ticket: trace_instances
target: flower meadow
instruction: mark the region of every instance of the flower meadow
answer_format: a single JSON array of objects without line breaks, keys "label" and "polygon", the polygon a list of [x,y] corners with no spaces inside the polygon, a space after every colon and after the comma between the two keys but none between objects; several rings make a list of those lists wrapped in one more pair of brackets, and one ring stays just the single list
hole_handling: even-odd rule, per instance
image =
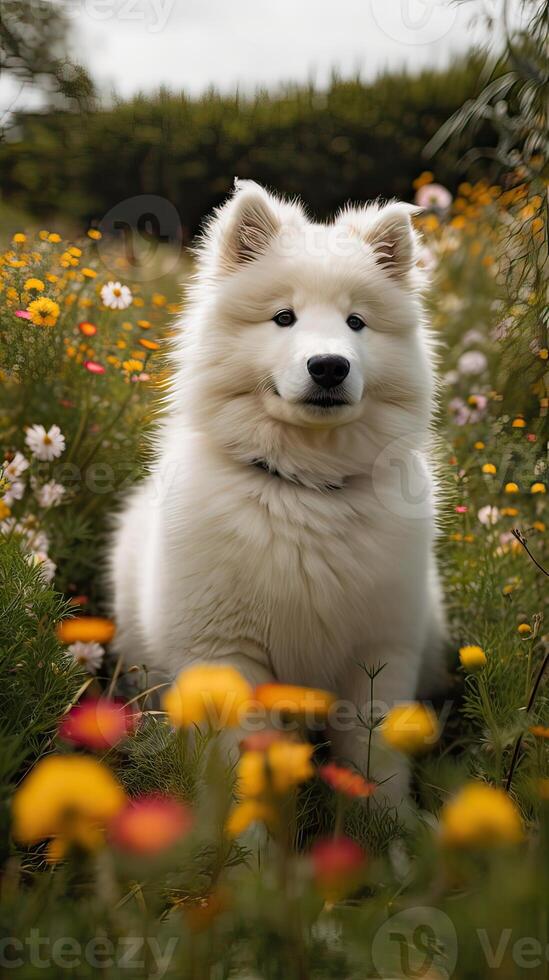
[{"label": "flower meadow", "polygon": [[[113,512],[147,467],[148,442],[170,374],[169,342],[182,306],[178,283],[189,275],[186,258],[178,274],[138,279],[128,258],[94,227],[72,242],[49,230],[15,233],[0,257],[0,454],[0,821],[0,960],[7,975],[38,976],[221,978],[511,977],[548,975],[549,802],[548,523],[549,349],[547,299],[547,188],[541,160],[535,157],[506,173],[500,184],[462,183],[455,198],[426,171],[415,182],[423,263],[432,278],[427,300],[440,359],[440,408],[434,438],[441,497],[439,552],[451,629],[447,696],[438,703],[399,705],[384,714],[375,709],[376,669],[370,675],[372,709],[362,724],[414,760],[414,810],[405,815],[384,808],[367,757],[361,773],[330,762],[323,731],[335,704],[330,692],[268,684],[253,690],[233,668],[201,665],[185,670],[169,688],[150,684],[144,664],[123,666],[109,650],[117,625],[109,619],[106,549]],[[240,726],[246,728],[238,761],[227,754],[226,745]],[[261,731],[242,724],[260,714]]]}]

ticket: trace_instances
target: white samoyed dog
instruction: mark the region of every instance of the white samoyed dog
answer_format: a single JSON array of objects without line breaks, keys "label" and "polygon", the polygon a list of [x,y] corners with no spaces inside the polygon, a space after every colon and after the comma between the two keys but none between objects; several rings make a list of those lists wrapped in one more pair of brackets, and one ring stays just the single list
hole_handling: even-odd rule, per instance
[{"label": "white samoyed dog", "polygon": [[[197,269],[176,345],[176,365],[167,413],[157,434],[155,460],[148,478],[134,493],[120,518],[111,562],[119,649],[127,663],[146,663],[157,678],[171,679],[185,666],[204,661],[235,666],[252,684],[274,681],[323,688],[335,693],[346,710],[331,724],[334,755],[365,772],[368,735],[355,713],[371,714],[369,668],[385,665],[374,681],[375,713],[389,710],[396,703],[428,696],[442,685],[445,621],[434,553],[436,492],[429,456],[435,384],[432,347],[422,304],[422,274],[417,265],[417,237],[410,220],[411,206],[396,202],[344,208],[329,224],[311,223],[300,203],[279,199],[252,181],[237,181],[233,196],[210,218],[197,251]],[[394,757],[380,742],[375,749],[374,774],[393,805],[407,796],[408,774],[405,757]]]}]

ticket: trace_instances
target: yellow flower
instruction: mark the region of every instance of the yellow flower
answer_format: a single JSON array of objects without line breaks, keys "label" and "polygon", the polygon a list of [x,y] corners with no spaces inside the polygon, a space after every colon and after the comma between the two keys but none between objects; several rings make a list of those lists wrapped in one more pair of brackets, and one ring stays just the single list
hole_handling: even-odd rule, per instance
[{"label": "yellow flower", "polygon": [[61,242],[61,236],[57,233],[50,233],[48,236],[48,241],[51,243],[56,243],[54,244]]},{"label": "yellow flower", "polygon": [[99,240],[103,237],[100,231],[96,229],[92,228],[89,228],[87,232],[88,237],[93,240]]},{"label": "yellow flower", "polygon": [[544,484],[540,482],[537,482],[532,485],[530,492],[533,494],[542,493],[546,493],[546,488]]},{"label": "yellow flower", "polygon": [[418,702],[409,702],[396,705],[385,717],[381,726],[381,732],[386,742],[393,748],[401,752],[413,754],[421,752],[429,748],[439,737],[439,725],[435,714],[429,707]]},{"label": "yellow flower", "polygon": [[459,651],[460,662],[463,668],[468,671],[474,671],[484,667],[487,661],[485,652],[480,646],[472,645],[461,647]]},{"label": "yellow flower", "polygon": [[79,248],[75,246],[71,246],[68,250],[68,252],[71,256],[76,257],[80,257],[82,254],[82,250]]},{"label": "yellow flower", "polygon": [[0,522],[7,518],[11,515],[11,511],[9,506],[2,500],[0,500]]},{"label": "yellow flower", "polygon": [[163,294],[154,292],[152,296],[152,302],[154,306],[163,307],[167,302],[166,298]]},{"label": "yellow flower", "polygon": [[16,839],[25,844],[34,844],[46,838],[53,838],[48,859],[55,861],[62,857],[71,844],[90,850],[100,847],[104,840],[104,828],[126,803],[125,792],[108,769],[93,758],[77,755],[51,755],[38,762],[16,793],[13,800],[13,832]]},{"label": "yellow flower", "polygon": [[47,273],[46,278],[49,282],[53,283],[57,283],[58,281],[58,276],[52,273]]},{"label": "yellow flower", "polygon": [[207,664],[198,664],[181,672],[172,686],[164,697],[164,707],[173,725],[186,726],[207,722],[215,728],[235,727],[241,724],[244,713],[252,698],[252,688],[237,670],[231,666]]},{"label": "yellow flower", "polygon": [[236,837],[245,831],[254,822],[261,821],[268,824],[273,822],[274,814],[272,808],[267,804],[258,800],[249,799],[237,804],[230,813],[226,823],[226,831],[229,836]]},{"label": "yellow flower", "polygon": [[281,794],[288,792],[289,790],[312,777],[314,773],[311,758],[313,751],[313,746],[308,743],[295,743],[283,740],[273,742],[267,751],[267,762],[274,791]]},{"label": "yellow flower", "polygon": [[544,533],[546,529],[546,525],[543,522],[539,521],[534,521],[532,525],[533,528],[537,531],[541,533]]},{"label": "yellow flower", "polygon": [[453,799],[446,803],[441,812],[441,838],[444,844],[455,846],[490,846],[520,842],[523,838],[522,824],[519,812],[510,798],[502,789],[495,788],[480,782],[471,782],[462,788]]},{"label": "yellow flower", "polygon": [[502,516],[507,517],[514,517],[518,516],[519,511],[514,507],[506,507],[502,508],[500,512]]},{"label": "yellow flower", "polygon": [[518,485],[514,482],[510,482],[506,484],[504,489],[506,493],[518,493],[519,489]]},{"label": "yellow flower", "polygon": [[141,371],[143,366],[141,362],[134,358],[131,358],[123,362],[123,367],[125,371],[130,372]]},{"label": "yellow flower", "polygon": [[44,290],[44,284],[42,280],[35,278],[30,277],[24,284],[24,289],[29,291],[32,290],[40,292]]},{"label": "yellow flower", "polygon": [[532,629],[530,625],[526,623],[522,623],[518,626],[518,630],[519,634],[523,635],[527,635],[531,633]]},{"label": "yellow flower", "polygon": [[54,301],[46,297],[34,300],[30,303],[27,309],[31,314],[31,319],[34,325],[53,327],[56,324],[60,311],[59,305]]},{"label": "yellow flower", "polygon": [[97,276],[97,272],[94,270],[88,267],[84,267],[80,270],[82,274],[82,275],[88,278],[94,278]]},{"label": "yellow flower", "polygon": [[46,230],[40,230],[38,234],[39,239],[43,241],[47,241],[49,236],[49,232]]},{"label": "yellow flower", "polygon": [[26,242],[27,238],[27,236],[23,233],[15,233],[12,238],[12,241],[17,244],[22,244]]},{"label": "yellow flower", "polygon": [[151,328],[152,325],[150,321],[146,320],[138,320],[137,323],[138,326],[143,329],[147,329]]},{"label": "yellow flower", "polygon": [[512,423],[512,427],[515,428],[522,428],[526,427],[526,422],[524,419],[520,418],[515,418]]},{"label": "yellow flower", "polygon": [[477,450],[482,450],[486,447],[484,442],[479,440],[474,443],[474,448]]},{"label": "yellow flower", "polygon": [[490,463],[485,463],[482,467],[482,472],[485,474],[493,475],[497,473],[496,467],[494,464]]},{"label": "yellow flower", "polygon": [[543,360],[545,360],[549,359],[549,349],[545,348],[543,348],[538,352],[538,356]]}]

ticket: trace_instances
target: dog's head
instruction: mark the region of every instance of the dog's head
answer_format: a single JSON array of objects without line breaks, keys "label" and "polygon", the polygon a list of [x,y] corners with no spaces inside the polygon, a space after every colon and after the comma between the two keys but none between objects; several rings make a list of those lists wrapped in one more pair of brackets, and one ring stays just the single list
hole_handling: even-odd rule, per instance
[{"label": "dog's head", "polygon": [[429,351],[422,328],[415,234],[410,219],[411,206],[398,203],[345,208],[329,225],[311,223],[298,203],[279,200],[251,181],[238,182],[234,195],[210,220],[198,251],[198,270],[191,307],[189,338],[184,344],[182,381],[187,388],[185,403],[191,401],[202,422],[222,443],[244,458],[265,457],[281,465],[280,454],[310,450],[324,456],[350,455],[354,459],[378,452],[388,439],[427,425],[432,387]]}]

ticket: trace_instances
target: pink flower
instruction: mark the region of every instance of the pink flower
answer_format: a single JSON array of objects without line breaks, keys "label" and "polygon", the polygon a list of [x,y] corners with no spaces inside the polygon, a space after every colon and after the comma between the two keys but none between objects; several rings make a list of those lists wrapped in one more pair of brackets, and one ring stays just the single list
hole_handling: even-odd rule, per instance
[{"label": "pink flower", "polygon": [[99,363],[91,360],[86,360],[83,365],[85,369],[91,373],[98,374],[105,374],[105,367]]},{"label": "pink flower", "polygon": [[20,318],[30,320],[32,316],[32,314],[26,310],[17,310],[16,312],[15,310],[15,315]]},{"label": "pink flower", "polygon": [[62,718],[58,728],[58,734],[62,739],[93,750],[103,750],[111,748],[117,744],[128,734],[134,730],[138,715],[132,713],[130,709],[118,701],[103,698],[86,700],[76,705]]},{"label": "pink flower", "polygon": [[441,185],[436,183],[431,183],[422,186],[417,191],[415,197],[415,202],[420,208],[429,209],[444,210],[448,209],[452,201],[452,196],[448,189]]}]

